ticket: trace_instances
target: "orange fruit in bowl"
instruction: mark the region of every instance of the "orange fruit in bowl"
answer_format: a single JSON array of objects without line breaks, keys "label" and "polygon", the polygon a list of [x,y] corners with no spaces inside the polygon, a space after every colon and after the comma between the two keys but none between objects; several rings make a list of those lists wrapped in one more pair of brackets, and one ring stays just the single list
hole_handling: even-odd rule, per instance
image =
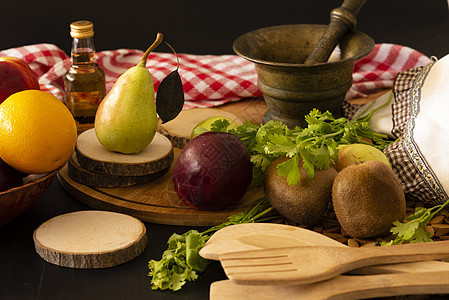
[{"label": "orange fruit in bowl", "polygon": [[77,137],[77,131],[75,122],[71,113],[65,105],[58,98],[47,92],[36,90],[26,90],[10,95],[0,106],[0,157],[9,165],[19,171],[30,174],[37,173],[46,173],[56,169],[64,164],[73,153]]}]

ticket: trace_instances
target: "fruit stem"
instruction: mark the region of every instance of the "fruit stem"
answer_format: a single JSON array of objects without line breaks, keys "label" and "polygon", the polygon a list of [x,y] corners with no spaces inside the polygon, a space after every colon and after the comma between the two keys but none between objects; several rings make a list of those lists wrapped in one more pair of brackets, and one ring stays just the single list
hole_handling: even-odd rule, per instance
[{"label": "fruit stem", "polygon": [[176,52],[173,48],[169,43],[165,42],[165,43],[172,51],[175,55],[177,60],[177,65],[176,70],[180,69],[179,68],[179,58]]},{"label": "fruit stem", "polygon": [[155,40],[152,45],[148,48],[137,65],[135,66],[144,67],[146,66],[147,59],[149,54],[162,42],[163,38],[163,34],[158,32]]}]

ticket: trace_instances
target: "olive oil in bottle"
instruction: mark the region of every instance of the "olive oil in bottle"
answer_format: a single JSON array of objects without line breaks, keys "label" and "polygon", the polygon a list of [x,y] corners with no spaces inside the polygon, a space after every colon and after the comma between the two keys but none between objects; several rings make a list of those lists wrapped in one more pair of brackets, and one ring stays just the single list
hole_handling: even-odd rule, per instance
[{"label": "olive oil in bottle", "polygon": [[73,115],[77,125],[78,133],[82,132],[93,127],[97,108],[105,95],[105,76],[104,72],[95,61],[95,50],[93,38],[94,34],[93,27],[93,23],[89,21],[77,21],[70,24],[71,29],[70,34],[73,39],[71,53],[72,65],[66,73],[64,78],[65,100],[67,106]]}]

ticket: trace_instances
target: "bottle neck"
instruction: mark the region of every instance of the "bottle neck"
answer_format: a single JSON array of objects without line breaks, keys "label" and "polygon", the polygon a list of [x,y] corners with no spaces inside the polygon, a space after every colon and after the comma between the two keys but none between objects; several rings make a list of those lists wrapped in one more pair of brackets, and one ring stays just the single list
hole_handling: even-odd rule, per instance
[{"label": "bottle neck", "polygon": [[91,64],[95,63],[95,51],[94,44],[92,36],[91,38],[82,39],[74,38],[72,42],[71,56],[74,64],[76,65]]}]

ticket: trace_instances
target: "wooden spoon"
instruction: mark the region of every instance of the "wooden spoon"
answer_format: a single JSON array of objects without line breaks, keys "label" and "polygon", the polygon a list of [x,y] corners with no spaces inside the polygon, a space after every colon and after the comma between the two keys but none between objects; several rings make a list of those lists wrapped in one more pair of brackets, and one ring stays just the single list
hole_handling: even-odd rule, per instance
[{"label": "wooden spoon", "polygon": [[275,248],[294,246],[312,246],[317,245],[324,246],[347,247],[339,242],[316,232],[298,227],[287,225],[272,223],[244,223],[225,227],[215,232],[212,236],[202,248],[199,253],[203,258],[214,260],[218,260],[221,254],[240,251]]},{"label": "wooden spoon", "polygon": [[[349,247],[335,240],[316,232],[299,227],[281,224],[269,223],[248,223],[229,226],[215,232],[199,252],[202,257],[211,260],[218,260],[221,254],[242,251],[262,249],[268,249],[293,246],[324,246]],[[386,265],[379,265],[366,267],[351,271],[354,274],[379,274],[392,273],[415,272],[449,271],[449,263],[438,261],[427,261],[425,262],[415,262]]]},{"label": "wooden spoon", "polygon": [[210,290],[210,300],[225,300],[229,299],[238,300],[290,299],[310,299],[314,300],[323,299],[360,299],[380,297],[388,297],[404,295],[435,294],[444,294],[449,293],[449,272],[445,271],[440,272],[418,273],[386,274],[382,275],[349,276],[341,275],[329,280],[306,285],[283,286],[275,285],[240,285],[235,283],[230,280],[224,280],[212,283]]},{"label": "wooden spoon", "polygon": [[449,256],[449,241],[439,241],[431,243],[421,243],[407,244],[384,247],[366,247],[362,248],[319,246],[302,246],[271,249],[253,250],[223,254],[219,258],[223,268],[228,278],[240,284],[270,284],[291,285],[312,283],[329,279],[358,268],[380,264],[387,264],[442,259]]}]

